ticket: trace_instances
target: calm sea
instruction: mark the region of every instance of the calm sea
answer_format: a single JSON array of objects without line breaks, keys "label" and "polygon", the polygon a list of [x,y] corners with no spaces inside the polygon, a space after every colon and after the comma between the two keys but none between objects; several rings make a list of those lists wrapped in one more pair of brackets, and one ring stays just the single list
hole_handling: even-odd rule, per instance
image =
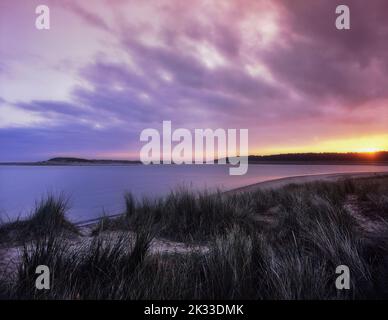
[{"label": "calm sea", "polygon": [[191,165],[181,166],[175,165],[145,166],[141,165],[119,166],[0,166],[0,217],[3,221],[29,215],[35,203],[48,194],[64,194],[70,201],[69,217],[74,221],[82,221],[98,217],[104,214],[116,214],[121,212],[124,206],[123,195],[127,192],[131,192],[137,197],[145,196],[152,197],[161,196],[181,186],[188,187],[192,189],[213,189],[218,188],[224,190],[232,189],[246,185],[273,179],[310,174],[319,174],[349,172],[361,172],[388,171],[388,166],[340,165],[250,165],[247,175],[241,176],[229,176],[227,166],[215,165]]}]

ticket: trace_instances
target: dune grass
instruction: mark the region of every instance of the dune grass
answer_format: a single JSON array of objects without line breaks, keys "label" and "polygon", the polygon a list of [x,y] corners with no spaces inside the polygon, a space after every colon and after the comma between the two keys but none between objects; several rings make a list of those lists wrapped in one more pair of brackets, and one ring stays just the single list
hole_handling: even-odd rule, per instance
[{"label": "dune grass", "polygon": [[94,230],[95,235],[103,231],[126,230],[135,230],[143,226],[150,226],[156,232],[158,236],[175,241],[192,242],[201,242],[206,241],[212,238],[237,224],[249,229],[252,222],[249,217],[254,215],[252,208],[239,197],[235,196],[228,196],[220,192],[210,193],[208,191],[198,192],[194,192],[184,188],[180,188],[163,198],[156,199],[146,198],[139,200],[135,200],[131,194],[126,194],[125,198],[126,210],[123,216],[113,219],[105,219],[101,220]]},{"label": "dune grass", "polygon": [[47,195],[47,197],[38,202],[30,216],[25,219],[19,219],[15,221],[7,223],[2,223],[0,226],[0,243],[11,242],[22,242],[33,239],[66,233],[69,235],[72,234],[79,234],[76,226],[67,219],[66,215],[67,207],[68,209],[67,200],[62,196]]},{"label": "dune grass", "polygon": [[[137,201],[129,194],[125,199],[127,206],[126,214],[114,220],[106,219],[95,229],[93,241],[79,247],[70,246],[58,237],[45,237],[24,247],[21,263],[16,273],[16,278],[6,295],[11,298],[34,299],[379,299],[388,298],[388,224],[384,215],[386,197],[388,193],[388,178],[375,178],[329,182],[320,182],[287,186],[278,190],[258,191],[248,193],[230,194],[191,193],[186,190],[179,190],[162,199]],[[151,240],[156,236],[182,241],[202,241],[210,248],[205,254],[193,250],[183,254],[150,251]],[[346,205],[349,196],[357,198],[362,207],[377,213],[380,228],[378,232],[367,232]],[[38,291],[34,289],[35,269],[38,264],[45,264],[51,267],[53,288],[47,291]],[[351,272],[351,290],[337,290],[335,286],[335,268],[340,265],[347,265]],[[110,238],[103,237],[110,230],[121,231],[120,236]],[[130,236],[132,230],[136,235],[135,242]]]},{"label": "dune grass", "polygon": [[125,215],[112,219],[105,217],[96,225],[93,235],[96,235],[103,231],[134,230],[141,226],[150,225],[158,232],[158,236],[177,241],[207,241],[237,225],[244,230],[257,230],[267,225],[262,223],[258,217],[273,215],[287,210],[296,205],[303,205],[305,198],[318,195],[338,205],[343,202],[346,194],[354,192],[354,185],[350,180],[345,180],[340,183],[311,183],[308,188],[304,185],[290,185],[280,190],[257,191],[248,193],[232,194],[226,194],[219,191],[214,193],[206,191],[199,191],[195,192],[185,188],[170,192],[166,197],[157,199],[147,198],[136,200],[133,195],[129,193],[125,195]]}]

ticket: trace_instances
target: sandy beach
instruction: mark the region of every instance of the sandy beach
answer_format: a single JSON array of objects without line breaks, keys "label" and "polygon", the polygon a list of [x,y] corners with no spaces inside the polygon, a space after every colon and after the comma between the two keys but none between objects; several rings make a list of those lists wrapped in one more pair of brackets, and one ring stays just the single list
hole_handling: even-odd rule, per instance
[{"label": "sandy beach", "polygon": [[275,189],[283,187],[290,184],[296,184],[312,182],[319,181],[326,181],[324,182],[336,181],[347,178],[365,178],[383,176],[388,176],[387,172],[356,172],[354,173],[346,173],[326,174],[308,175],[288,177],[284,178],[265,181],[257,183],[234,189],[225,192],[226,194],[230,194],[244,192],[251,192],[260,189]]},{"label": "sandy beach", "polygon": [[[267,190],[270,189],[277,189],[285,186],[291,184],[296,184],[312,182],[317,181],[327,181],[325,182],[336,181],[346,178],[364,178],[380,176],[387,176],[388,174],[387,172],[371,172],[367,173],[363,172],[356,172],[354,173],[347,173],[325,174],[309,175],[295,176],[265,181],[252,184],[226,191],[225,190],[225,194],[232,194],[244,192],[252,192],[259,189]],[[101,220],[101,217],[97,217],[99,218],[90,219],[78,222],[75,224],[79,227],[84,228],[92,227]],[[117,214],[113,215],[109,215],[108,218],[115,218],[121,216],[121,214]]]}]

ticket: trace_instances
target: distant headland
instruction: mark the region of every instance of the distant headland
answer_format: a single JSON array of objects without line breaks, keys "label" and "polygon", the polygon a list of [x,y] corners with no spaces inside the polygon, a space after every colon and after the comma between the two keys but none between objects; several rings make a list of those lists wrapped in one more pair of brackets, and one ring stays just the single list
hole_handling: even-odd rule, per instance
[{"label": "distant headland", "polygon": [[369,164],[374,163],[379,163],[388,164],[388,151],[381,151],[377,152],[360,152],[338,153],[291,153],[287,154],[265,155],[264,156],[250,155],[248,158],[250,164],[259,163],[293,163],[306,162],[317,163],[354,164],[361,164],[365,163]]},{"label": "distant headland", "polygon": [[116,160],[94,159],[88,159],[72,157],[56,157],[48,160],[43,161],[31,162],[14,162],[0,163],[2,165],[28,165],[45,166],[49,166],[62,165],[60,166],[69,165],[125,165],[141,164],[141,162],[137,160]]}]

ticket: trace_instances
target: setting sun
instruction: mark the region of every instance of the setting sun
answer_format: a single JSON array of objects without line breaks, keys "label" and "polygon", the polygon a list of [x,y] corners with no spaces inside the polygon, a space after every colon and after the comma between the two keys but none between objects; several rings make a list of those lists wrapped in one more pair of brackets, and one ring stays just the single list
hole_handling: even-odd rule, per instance
[{"label": "setting sun", "polygon": [[373,154],[380,151],[381,150],[379,150],[376,148],[364,148],[366,149],[362,149],[358,152],[363,152]]}]

